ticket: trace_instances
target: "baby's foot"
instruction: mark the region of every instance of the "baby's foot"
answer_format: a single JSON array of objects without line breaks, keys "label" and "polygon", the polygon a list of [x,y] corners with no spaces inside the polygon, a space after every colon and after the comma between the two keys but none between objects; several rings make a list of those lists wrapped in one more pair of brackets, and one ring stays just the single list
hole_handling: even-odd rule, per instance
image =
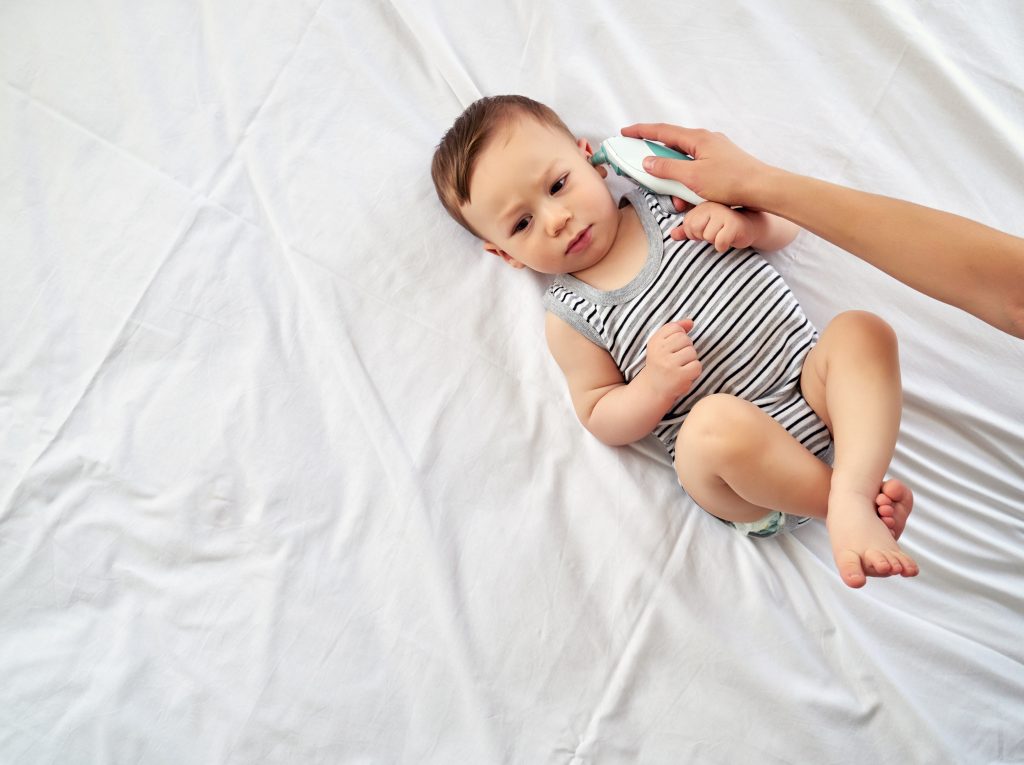
[{"label": "baby's foot", "polygon": [[907,520],[913,508],[913,494],[910,488],[897,479],[889,479],[882,484],[880,492],[875,501],[877,514],[889,529],[894,539],[899,539],[906,525]]},{"label": "baby's foot", "polygon": [[916,562],[899,548],[889,528],[875,512],[875,506],[868,498],[853,492],[832,491],[829,496],[826,523],[833,549],[834,558],[842,579],[849,587],[858,588],[864,586],[867,576],[885,577],[897,574],[906,577],[917,576],[918,568]]}]

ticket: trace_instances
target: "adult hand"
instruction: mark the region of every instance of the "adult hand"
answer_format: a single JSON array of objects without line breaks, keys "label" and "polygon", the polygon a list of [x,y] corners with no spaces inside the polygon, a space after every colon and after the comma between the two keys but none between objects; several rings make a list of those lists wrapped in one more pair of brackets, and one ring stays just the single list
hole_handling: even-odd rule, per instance
[{"label": "adult hand", "polygon": [[757,210],[757,192],[776,169],[758,160],[740,149],[723,134],[700,129],[691,129],[663,123],[639,123],[624,128],[620,131],[625,136],[655,140],[695,157],[692,161],[663,158],[647,158],[644,163],[645,170],[655,176],[679,181],[705,199],[732,206],[742,206]]}]

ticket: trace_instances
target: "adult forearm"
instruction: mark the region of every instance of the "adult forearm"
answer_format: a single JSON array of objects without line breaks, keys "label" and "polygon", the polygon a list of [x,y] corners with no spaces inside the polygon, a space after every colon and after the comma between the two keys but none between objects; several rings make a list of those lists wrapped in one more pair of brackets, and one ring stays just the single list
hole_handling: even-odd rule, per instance
[{"label": "adult forearm", "polygon": [[857,256],[921,292],[962,309],[1017,337],[1024,337],[1024,240],[962,217],[901,200],[863,192],[773,168],[752,193],[750,203],[757,208],[782,216]]}]

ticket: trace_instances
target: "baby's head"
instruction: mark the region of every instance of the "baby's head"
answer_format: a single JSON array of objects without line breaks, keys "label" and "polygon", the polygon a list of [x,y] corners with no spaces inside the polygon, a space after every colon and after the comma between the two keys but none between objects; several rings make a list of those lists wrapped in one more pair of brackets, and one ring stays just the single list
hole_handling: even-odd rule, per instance
[{"label": "baby's head", "polygon": [[618,229],[619,216],[617,206],[599,171],[588,163],[593,150],[585,139],[576,139],[557,115],[545,105],[521,96],[498,96],[480,99],[466,109],[443,138],[433,157],[432,176],[440,201],[455,220],[484,241],[484,248],[514,266],[551,274],[576,272],[599,261],[610,248]]}]

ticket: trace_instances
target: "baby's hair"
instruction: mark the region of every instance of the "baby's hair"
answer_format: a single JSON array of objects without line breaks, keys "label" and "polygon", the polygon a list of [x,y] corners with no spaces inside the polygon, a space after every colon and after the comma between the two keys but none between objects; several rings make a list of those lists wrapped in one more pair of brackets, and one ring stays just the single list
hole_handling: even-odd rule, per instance
[{"label": "baby's hair", "polygon": [[544,104],[523,96],[515,95],[482,97],[467,107],[445,134],[434,152],[431,171],[436,191],[441,202],[449,214],[461,225],[476,236],[480,236],[467,222],[460,208],[470,200],[470,179],[479,155],[500,128],[510,126],[517,117],[528,116],[543,124],[562,131],[573,138],[572,133],[554,111]]}]

